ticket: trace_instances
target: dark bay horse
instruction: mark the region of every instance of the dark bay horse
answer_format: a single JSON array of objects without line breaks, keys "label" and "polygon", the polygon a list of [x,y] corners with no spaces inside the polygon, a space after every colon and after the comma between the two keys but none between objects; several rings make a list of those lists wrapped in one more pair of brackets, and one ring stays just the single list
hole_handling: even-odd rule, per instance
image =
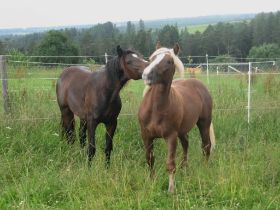
[{"label": "dark bay horse", "polygon": [[193,79],[180,79],[172,81],[175,70],[177,67],[180,71],[184,71],[183,65],[177,56],[180,46],[176,44],[173,49],[161,48],[157,49],[150,57],[150,64],[145,69],[142,76],[146,84],[151,86],[146,92],[140,106],[138,116],[140,124],[142,136],[146,152],[146,160],[151,170],[153,170],[154,161],[153,148],[153,140],[156,138],[164,138],[166,142],[168,151],[166,166],[169,173],[169,186],[168,191],[173,193],[174,189],[175,157],[178,136],[183,149],[183,164],[187,163],[188,142],[187,133],[197,124],[201,135],[203,153],[208,160],[211,148],[215,143],[215,138],[212,123],[212,99],[206,87],[199,80]]},{"label": "dark bay horse", "polygon": [[117,118],[120,112],[122,106],[119,93],[122,87],[131,79],[137,80],[141,78],[144,69],[149,63],[135,52],[130,50],[124,50],[117,46],[117,56],[109,61],[106,66],[98,71],[94,72],[89,71],[86,67],[70,67],[65,69],[62,73],[57,82],[56,88],[57,100],[61,113],[61,123],[69,144],[73,144],[75,140],[74,121],[74,115],[77,115],[80,119],[80,126],[79,133],[81,146],[84,147],[86,139],[86,129],[88,132],[88,159],[90,164],[96,150],[95,141],[95,132],[96,128],[99,123],[104,123],[106,127],[106,143],[105,147],[106,163],[110,163],[110,156],[113,146],[112,141],[117,124]]}]

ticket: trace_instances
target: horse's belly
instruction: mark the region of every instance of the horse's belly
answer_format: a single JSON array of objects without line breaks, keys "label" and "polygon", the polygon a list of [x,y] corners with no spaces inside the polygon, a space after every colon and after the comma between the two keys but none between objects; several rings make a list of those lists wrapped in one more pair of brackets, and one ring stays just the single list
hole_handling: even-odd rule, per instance
[{"label": "horse's belly", "polygon": [[179,126],[177,123],[168,121],[167,119],[164,118],[155,120],[151,119],[144,127],[146,131],[148,131],[150,136],[154,138],[163,138],[170,135],[172,133],[177,131]]}]

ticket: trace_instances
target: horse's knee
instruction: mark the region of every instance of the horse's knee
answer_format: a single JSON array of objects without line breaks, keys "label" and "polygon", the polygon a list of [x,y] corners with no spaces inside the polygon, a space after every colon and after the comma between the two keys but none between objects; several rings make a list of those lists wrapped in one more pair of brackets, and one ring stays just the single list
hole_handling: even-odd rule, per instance
[{"label": "horse's knee", "polygon": [[169,173],[175,173],[176,169],[175,160],[167,160],[166,163],[166,169],[168,172]]}]

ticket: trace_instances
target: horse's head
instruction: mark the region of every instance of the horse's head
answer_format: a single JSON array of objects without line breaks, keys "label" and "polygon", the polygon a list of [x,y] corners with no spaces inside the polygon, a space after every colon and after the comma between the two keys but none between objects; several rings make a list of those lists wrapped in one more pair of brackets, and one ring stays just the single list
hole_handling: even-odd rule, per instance
[{"label": "horse's head", "polygon": [[177,56],[180,48],[178,44],[175,44],[173,48],[170,49],[166,48],[160,47],[159,43],[157,43],[157,48],[155,52],[150,56],[150,63],[144,70],[142,77],[144,80],[146,85],[150,85],[160,83],[167,83],[171,81],[175,72],[175,69],[182,73],[184,71],[184,67],[182,62],[181,61]]},{"label": "horse's head", "polygon": [[141,79],[143,71],[147,67],[149,63],[145,60],[137,53],[133,51],[129,50],[124,50],[118,46],[117,45],[117,50],[118,56],[120,59],[120,63],[125,75],[127,78],[136,80]]}]

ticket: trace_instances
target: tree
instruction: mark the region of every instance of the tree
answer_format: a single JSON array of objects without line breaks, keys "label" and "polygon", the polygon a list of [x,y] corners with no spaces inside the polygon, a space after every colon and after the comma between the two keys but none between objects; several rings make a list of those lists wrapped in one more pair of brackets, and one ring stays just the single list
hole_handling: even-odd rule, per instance
[{"label": "tree", "polygon": [[134,47],[141,53],[144,55],[148,56],[152,53],[152,49],[154,49],[154,45],[152,43],[152,31],[150,30],[145,31],[145,25],[143,20],[140,20],[139,23],[139,29],[136,34],[134,43]]},{"label": "tree", "polygon": [[[187,27],[186,27],[181,31],[180,36],[180,41],[179,43],[181,51],[182,51],[181,54],[186,56],[187,55],[191,55],[191,51],[190,47],[191,45],[190,40],[191,42],[191,36],[189,32],[188,31]],[[186,57],[182,57],[181,60],[185,63],[191,63],[191,60]]]},{"label": "tree", "polygon": [[263,59],[258,59],[258,61],[261,60],[265,60],[273,58],[279,58],[280,56],[280,50],[279,45],[275,44],[265,44],[258,46],[252,47],[252,48],[249,53],[249,58],[261,58]]},{"label": "tree", "polygon": [[139,24],[139,28],[140,32],[141,30],[145,31],[145,25],[143,20],[141,19],[140,19]]},{"label": "tree", "polygon": [[252,31],[253,39],[253,44],[254,46],[262,44],[266,42],[267,42],[266,37],[266,19],[266,15],[265,13],[261,13],[257,15],[256,16],[251,22]]},{"label": "tree", "polygon": [[252,35],[250,25],[246,22],[239,22],[241,23],[236,23],[234,26],[234,30],[233,35],[234,35],[233,39],[234,51],[230,54],[233,56],[237,57],[246,58],[252,46]]},{"label": "tree", "polygon": [[[71,43],[67,37],[60,31],[59,31],[52,30],[48,32],[40,43],[37,48],[37,51],[38,55],[47,56],[78,56],[79,52],[78,47]],[[79,59],[76,57],[64,58],[66,57],[51,57],[47,58],[43,58],[39,59],[43,62],[58,63],[78,63]]]},{"label": "tree", "polygon": [[10,50],[8,54],[9,54],[9,61],[19,61],[19,63],[15,62],[8,63],[10,64],[8,65],[17,66],[28,66],[30,61],[30,57],[27,56],[23,53],[18,50],[14,49],[13,49],[11,50]]},{"label": "tree", "polygon": [[230,56],[231,55],[225,54],[224,55],[220,55],[214,58],[210,59],[209,58],[209,62],[216,63],[235,63],[236,61],[236,59],[235,58]]},{"label": "tree", "polygon": [[202,34],[202,40],[205,52],[204,54],[206,53],[210,55],[218,55],[220,52],[220,46],[219,42],[220,42],[218,33],[217,32],[216,27],[212,25],[209,25],[206,29]]},{"label": "tree", "polygon": [[172,47],[175,43],[179,42],[179,33],[178,28],[177,26],[167,25],[166,24],[159,32],[158,39],[161,43],[164,46],[168,47]]},{"label": "tree", "polygon": [[81,39],[79,40],[81,49],[81,54],[84,55],[88,56],[93,54],[92,52],[92,48],[93,36],[90,30],[86,30],[86,32],[85,30],[83,34],[82,32]]},{"label": "tree", "polygon": [[271,29],[272,31],[271,33],[273,42],[278,44],[280,47],[280,12],[279,10],[276,14],[275,12],[275,17],[273,25],[273,28]]},{"label": "tree", "polygon": [[136,35],[135,25],[130,21],[127,22],[126,33],[125,44],[128,48],[132,48],[134,44]]},{"label": "tree", "polygon": [[110,55],[115,55],[116,53],[116,47],[119,43],[117,39],[119,36],[119,32],[115,25],[111,22],[107,22],[105,23],[96,25],[92,30],[93,40],[92,45],[93,55],[98,57],[96,60],[98,62],[104,63],[104,57],[100,57],[101,55],[102,56],[106,53]]},{"label": "tree", "polygon": [[135,48],[143,54],[146,55],[150,55],[151,48],[150,44],[151,46],[151,38],[150,33],[145,31],[146,30],[139,30],[137,33],[135,43]]},{"label": "tree", "polygon": [[0,40],[0,55],[5,53],[5,47],[4,43]]}]

